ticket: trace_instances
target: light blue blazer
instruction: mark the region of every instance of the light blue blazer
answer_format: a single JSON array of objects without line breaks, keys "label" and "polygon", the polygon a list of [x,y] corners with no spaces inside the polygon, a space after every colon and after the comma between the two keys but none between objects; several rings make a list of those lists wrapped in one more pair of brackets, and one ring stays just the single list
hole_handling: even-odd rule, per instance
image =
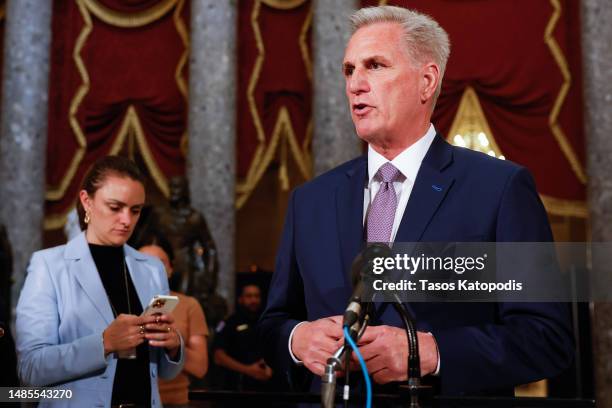
[{"label": "light blue blazer", "polygon": [[[72,390],[72,399],[53,402],[53,406],[110,407],[117,360],[114,352],[105,358],[101,333],[115,319],[110,305],[83,232],[65,245],[35,252],[30,261],[25,282],[16,310],[16,344],[18,356],[18,370],[22,383],[29,386],[55,386],[59,388]],[[124,249],[126,262],[143,309],[154,295],[169,293],[166,274],[160,261],[125,245]],[[181,338],[180,361],[172,362],[162,348],[150,347],[151,402],[153,407],[162,407],[158,391],[157,378],[173,379],[183,368],[184,345]]]}]

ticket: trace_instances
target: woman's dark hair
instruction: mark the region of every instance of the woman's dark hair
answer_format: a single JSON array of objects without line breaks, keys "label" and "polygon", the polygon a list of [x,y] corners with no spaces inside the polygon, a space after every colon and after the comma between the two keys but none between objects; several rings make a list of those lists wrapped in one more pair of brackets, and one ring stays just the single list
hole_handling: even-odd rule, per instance
[{"label": "woman's dark hair", "polygon": [[[106,178],[111,175],[129,178],[140,183],[144,186],[145,182],[144,176],[136,164],[131,160],[125,157],[112,155],[106,156],[96,161],[84,177],[81,189],[86,191],[92,198],[96,192],[103,184]],[[80,228],[84,231],[87,227],[83,220],[85,215],[85,211],[81,203],[80,198],[77,198],[77,204],[76,204]]]}]

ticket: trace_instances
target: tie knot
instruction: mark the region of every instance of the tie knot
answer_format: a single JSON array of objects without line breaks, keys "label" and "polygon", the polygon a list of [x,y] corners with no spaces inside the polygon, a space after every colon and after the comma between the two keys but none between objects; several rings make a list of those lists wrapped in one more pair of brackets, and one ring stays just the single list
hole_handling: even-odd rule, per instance
[{"label": "tie knot", "polygon": [[391,162],[387,162],[382,166],[379,169],[377,173],[378,177],[380,178],[382,182],[392,182],[397,180],[400,174],[400,172]]}]

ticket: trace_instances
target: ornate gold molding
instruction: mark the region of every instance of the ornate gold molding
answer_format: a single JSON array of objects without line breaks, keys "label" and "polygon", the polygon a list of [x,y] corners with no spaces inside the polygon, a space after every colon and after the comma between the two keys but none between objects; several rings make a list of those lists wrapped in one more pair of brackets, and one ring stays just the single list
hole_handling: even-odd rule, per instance
[{"label": "ornate gold molding", "polygon": [[563,79],[563,83],[556,98],[552,109],[549,116],[549,125],[554,136],[561,150],[566,158],[569,162],[572,169],[580,182],[586,185],[587,179],[586,173],[581,164],[558,121],[560,112],[571,85],[572,80],[568,65],[561,49],[555,39],[553,33],[557,23],[561,16],[561,5],[559,0],[549,0],[553,8],[553,12],[545,30],[544,39],[552,54],[561,72]]},{"label": "ornate gold molding", "polygon": [[516,386],[514,389],[514,396],[519,397],[544,397],[548,396],[548,383],[546,379],[544,379],[535,382]]},{"label": "ornate gold molding", "polygon": [[130,134],[130,130],[134,134],[139,150],[143,157],[146,165],[152,176],[156,184],[163,194],[167,197],[169,196],[169,189],[167,179],[157,164],[154,158],[147,141],[140,121],[137,114],[134,106],[130,105],[127,110],[119,130],[110,151],[110,155],[119,153],[126,139]]},{"label": "ornate gold molding", "polygon": [[461,98],[457,112],[450,129],[448,137],[452,137],[457,134],[462,134],[484,132],[489,142],[489,147],[497,157],[504,155],[497,143],[484,114],[476,92],[471,86],[467,86]]},{"label": "ornate gold molding", "polygon": [[65,212],[60,214],[56,214],[46,215],[43,222],[43,230],[52,230],[62,228],[66,223],[68,215],[74,208],[74,205],[71,205]]},{"label": "ornate gold molding", "polygon": [[[250,111],[253,121],[255,127],[258,144],[244,183],[238,183],[236,189],[239,194],[253,189],[256,183],[252,183],[257,166],[261,159],[263,152],[265,141],[265,133],[258,113],[254,95],[255,88],[259,79],[265,55],[265,50],[258,23],[258,18],[261,5],[261,1],[257,0],[254,5],[251,15],[251,24],[254,35],[256,47],[258,52],[247,88],[247,99]],[[242,206],[237,203],[238,209]]]},{"label": "ornate gold molding", "polygon": [[185,48],[183,53],[180,58],[175,71],[175,78],[178,88],[184,97],[187,99],[188,95],[188,86],[186,81],[182,74],[185,65],[188,59],[190,44],[188,30],[181,16],[182,10],[184,6],[184,0],[179,0],[176,8],[173,14],[173,19],[177,31]]},{"label": "ornate gold molding", "polygon": [[264,4],[270,7],[277,9],[287,10],[299,7],[308,0],[261,0]]},{"label": "ornate gold molding", "polygon": [[300,32],[299,41],[299,45],[303,61],[306,67],[306,72],[308,77],[312,82],[312,74],[313,70],[312,63],[309,52],[307,40],[307,34],[312,22],[313,14],[313,9],[311,6]]},{"label": "ornate gold molding", "polygon": [[[183,53],[180,58],[175,71],[175,80],[179,89],[185,100],[187,108],[188,105],[188,85],[186,80],[183,75],[183,70],[188,61],[190,50],[190,42],[188,30],[181,16],[184,5],[184,0],[179,0],[174,12],[173,17],[176,29],[185,48]],[[188,140],[187,125],[181,138],[180,145],[180,149],[184,156],[187,157],[188,145]]]},{"label": "ornate gold molding", "polygon": [[58,200],[62,198],[74,176],[85,153],[87,142],[84,134],[76,117],[80,105],[89,90],[90,84],[89,74],[81,57],[81,51],[84,46],[87,39],[93,28],[93,24],[89,13],[82,0],[75,0],[84,22],[84,25],[77,39],[73,52],[73,59],[81,78],[81,83],[70,103],[68,118],[70,125],[77,143],[77,149],[71,161],[67,171],[62,178],[59,186],[48,188],[45,196],[47,200]]},{"label": "ornate gold molding", "polygon": [[83,2],[90,12],[105,23],[118,27],[129,28],[139,27],[150,24],[163,16],[171,10],[176,4],[178,0],[161,0],[156,4],[148,9],[139,12],[129,13],[119,12],[105,7],[96,0],[77,0]]},{"label": "ornate gold molding", "polygon": [[[281,149],[287,149],[285,143],[288,143],[289,150],[299,169],[304,178],[309,179],[312,173],[311,157],[303,149],[309,145],[312,132],[312,122],[310,118],[307,127],[306,136],[301,148],[298,142],[287,107],[283,106],[279,108],[274,128],[266,145],[266,136],[256,104],[254,93],[261,74],[263,63],[265,59],[265,49],[258,21],[262,0],[256,0],[251,15],[251,24],[255,39],[256,47],[258,52],[247,88],[247,99],[256,132],[258,144],[244,182],[237,184],[236,188],[237,196],[235,208],[239,209],[245,204],[277,152],[281,138],[287,139],[280,145]],[[298,43],[309,79],[312,74],[312,66],[306,42],[307,31],[312,21],[312,5],[301,29]],[[286,150],[281,150],[281,160],[279,176],[282,188],[289,188],[287,168],[287,157]]]},{"label": "ornate gold molding", "polygon": [[[306,69],[307,76],[312,83],[313,78],[313,68],[308,46],[307,37],[308,30],[312,26],[313,12],[313,7],[311,6],[308,13],[301,30],[299,40],[299,44],[301,53]],[[304,164],[306,172],[309,176],[305,178],[310,178],[312,175],[312,156],[310,150],[310,145],[312,140],[313,130],[312,114],[307,124],[306,134],[302,144],[302,153],[304,157]]]},{"label": "ornate gold molding", "polygon": [[540,194],[540,197],[548,213],[563,216],[570,216],[580,218],[589,218],[589,210],[586,202],[582,201],[568,200],[551,197],[546,195]]}]

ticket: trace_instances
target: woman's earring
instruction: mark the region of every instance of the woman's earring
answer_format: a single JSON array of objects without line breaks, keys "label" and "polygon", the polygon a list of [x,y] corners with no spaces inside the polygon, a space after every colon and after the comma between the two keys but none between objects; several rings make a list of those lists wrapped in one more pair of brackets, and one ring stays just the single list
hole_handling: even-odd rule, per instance
[{"label": "woman's earring", "polygon": [[90,214],[89,210],[86,210],[85,216],[84,219],[84,223],[87,224],[90,222]]}]

